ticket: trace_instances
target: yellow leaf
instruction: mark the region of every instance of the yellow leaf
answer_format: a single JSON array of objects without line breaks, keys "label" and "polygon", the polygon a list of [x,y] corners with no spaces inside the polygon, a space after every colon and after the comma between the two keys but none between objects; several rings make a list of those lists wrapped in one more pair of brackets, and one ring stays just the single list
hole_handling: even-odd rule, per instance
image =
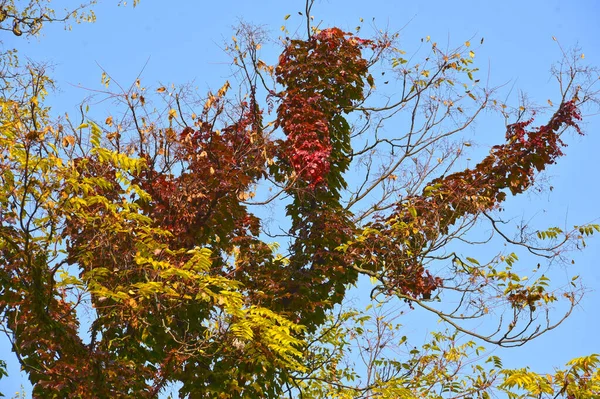
[{"label": "yellow leaf", "polygon": [[174,118],[177,116],[177,111],[174,109],[170,109],[169,112],[169,117],[168,115],[169,120],[173,119]]},{"label": "yellow leaf", "polygon": [[470,51],[469,54],[470,57],[473,58],[475,57],[475,53],[472,51]]},{"label": "yellow leaf", "polygon": [[215,172],[214,168],[212,167],[211,166],[209,171],[212,176]]},{"label": "yellow leaf", "polygon": [[429,35],[426,37],[426,41],[429,42],[430,40],[430,36]]},{"label": "yellow leaf", "polygon": [[582,53],[580,57],[582,58],[580,59],[584,59],[585,57],[584,53]]},{"label": "yellow leaf", "polygon": [[111,126],[112,126],[113,122],[113,118],[114,117],[110,116],[105,120],[105,124]]},{"label": "yellow leaf", "polygon": [[470,41],[466,41],[465,44],[466,47],[470,47]]},{"label": "yellow leaf", "polygon": [[210,108],[213,104],[214,102],[217,98],[213,95],[211,95],[207,100],[204,106],[205,111],[206,110]]},{"label": "yellow leaf", "polygon": [[166,88],[164,87],[159,87],[156,91],[159,93],[165,92],[166,90]]},{"label": "yellow leaf", "polygon": [[242,192],[238,194],[238,199],[241,201],[245,201],[249,199],[250,198],[250,194],[247,192]]},{"label": "yellow leaf", "polygon": [[218,97],[223,97],[227,92],[230,87],[230,84],[227,80],[224,85],[220,88],[217,94]]},{"label": "yellow leaf", "polygon": [[287,14],[284,18],[284,20],[288,20],[289,19],[291,15],[289,14]]},{"label": "yellow leaf", "polygon": [[101,81],[108,89],[111,78],[105,73],[107,72],[103,72],[101,77]]}]

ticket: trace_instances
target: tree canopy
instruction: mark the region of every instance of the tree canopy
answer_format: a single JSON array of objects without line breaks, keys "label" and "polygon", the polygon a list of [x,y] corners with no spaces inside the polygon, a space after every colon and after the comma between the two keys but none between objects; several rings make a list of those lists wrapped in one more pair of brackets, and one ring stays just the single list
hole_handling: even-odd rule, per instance
[{"label": "tree canopy", "polygon": [[[21,61],[17,50],[3,51],[0,146],[0,319],[15,356],[32,384],[34,397],[79,398],[155,398],[174,387],[181,398],[368,398],[490,398],[500,394],[512,398],[594,398],[600,395],[600,358],[597,354],[576,358],[552,374],[503,367],[500,357],[486,353],[484,346],[520,346],[559,326],[580,301],[584,291],[577,280],[552,283],[540,265],[527,275],[517,266],[520,249],[551,265],[563,261],[568,251],[585,246],[585,239],[600,230],[596,224],[507,232],[504,205],[508,198],[535,188],[539,174],[563,156],[567,132],[583,135],[582,108],[597,105],[597,70],[585,65],[580,53],[566,51],[553,71],[560,99],[541,120],[528,104],[512,106],[500,100],[497,89],[481,85],[470,40],[454,48],[442,48],[428,37],[422,40],[428,53],[418,60],[402,51],[398,34],[384,31],[370,36],[313,23],[313,0],[305,6],[306,28],[273,44],[262,29],[242,22],[225,49],[236,73],[217,90],[199,94],[184,88],[146,86],[140,79],[114,93],[109,70],[101,75],[111,102],[108,119],[99,120],[83,103],[79,117],[55,117],[45,100],[54,83],[42,65]],[[47,22],[94,20],[88,4],[56,15],[45,1],[9,2],[0,4],[0,27],[8,36],[37,35]],[[487,111],[505,117],[505,139],[468,168],[462,162],[467,146],[461,134]],[[415,346],[400,330],[401,312],[389,311],[389,303],[430,312],[445,323],[426,344]],[[371,304],[366,310],[350,306],[345,299],[362,276],[372,280]],[[464,252],[493,238],[506,245],[483,262]],[[265,46],[278,47],[280,56],[273,66],[260,57]],[[478,320],[496,323],[489,333],[475,327]],[[280,228],[276,232],[267,221],[273,209]],[[382,127],[392,119],[401,127],[392,133]],[[392,79],[397,89],[390,94],[382,86]],[[364,368],[353,367],[352,357],[363,358]],[[485,230],[485,238],[474,240],[471,234]]]}]

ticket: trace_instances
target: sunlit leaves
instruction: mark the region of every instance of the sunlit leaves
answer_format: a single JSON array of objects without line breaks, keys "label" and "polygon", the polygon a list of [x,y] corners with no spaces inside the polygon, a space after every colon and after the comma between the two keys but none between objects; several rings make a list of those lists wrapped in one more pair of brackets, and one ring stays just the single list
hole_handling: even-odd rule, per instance
[{"label": "sunlit leaves", "polygon": [[600,394],[600,374],[598,370],[599,361],[598,360],[599,355],[595,354],[589,356],[573,359],[567,363],[567,369],[563,370],[558,370],[553,374],[540,375],[527,369],[507,370],[502,370],[503,381],[498,387],[506,393],[509,398],[518,398],[516,391],[526,392],[526,397],[537,398],[552,398],[560,396],[587,399],[593,398]]},{"label": "sunlit leaves", "polygon": [[[79,397],[156,397],[166,384],[177,383],[183,397],[277,397],[299,393],[304,397],[489,397],[499,390],[512,397],[526,393],[539,396],[561,393],[583,397],[597,394],[597,356],[576,359],[556,375],[542,376],[526,370],[503,370],[499,357],[485,355],[485,349],[463,335],[498,345],[520,345],[544,331],[519,332],[522,320],[540,320],[537,315],[563,296],[568,306],[577,304],[577,275],[561,290],[554,289],[539,266],[527,274],[517,269],[518,255],[510,249],[496,256],[467,255],[446,251],[450,242],[483,219],[509,244],[555,259],[565,243],[585,244],[584,238],[600,231],[597,225],[580,226],[570,233],[557,228],[522,233],[530,242],[518,242],[500,231],[494,215],[509,194],[520,194],[532,186],[538,173],[562,156],[561,132],[570,126],[579,132],[579,100],[563,100],[547,124],[532,129],[532,120],[520,120],[506,127],[506,143],[492,147],[490,154],[470,168],[457,172],[454,168],[471,141],[452,144],[442,119],[475,118],[488,102],[505,115],[507,105],[494,102],[486,91],[479,90],[472,43],[445,52],[428,36],[421,40],[428,53],[422,60],[392,46],[394,36],[367,41],[336,28],[309,27],[309,39],[287,38],[277,65],[269,65],[256,54],[263,44],[257,31],[245,26],[236,32],[230,48],[237,73],[220,87],[189,101],[173,84],[146,91],[138,78],[125,93],[109,94],[123,104],[94,117],[87,107],[81,107],[82,118],[53,122],[44,103],[46,77],[33,67],[29,72],[32,81],[18,81],[21,99],[3,98],[0,133],[0,254],[2,258],[0,307],[36,396]],[[434,333],[426,344],[414,346],[393,318],[418,305],[452,326],[451,332]],[[381,302],[357,312],[338,307],[360,275],[369,276],[376,300],[402,299],[410,305],[398,312],[384,314]],[[381,109],[367,104],[380,89],[375,64],[383,67],[401,92]],[[406,136],[381,138],[378,124],[404,112],[413,116]],[[499,339],[466,328],[461,322],[502,313]],[[284,205],[289,227],[283,220],[274,233],[252,211],[253,207],[278,210],[276,203]],[[353,161],[370,175],[361,187],[353,187]],[[360,356],[371,377],[365,384],[360,370],[347,363],[349,356]],[[380,191],[383,199],[368,204],[361,216],[352,201],[366,203]],[[267,235],[282,236],[283,251],[264,240]],[[387,145],[392,149],[380,158],[398,166],[372,166]],[[99,81],[106,89],[115,88],[107,71]],[[89,335],[80,328],[81,315],[89,316]],[[362,150],[355,148],[359,140],[376,140]],[[444,305],[459,303],[454,313],[444,313]],[[449,140],[445,154],[439,154],[441,138]],[[2,28],[12,16],[0,13]],[[164,102],[161,108],[152,103],[152,95]],[[425,141],[411,141],[417,130]],[[547,239],[550,247],[532,246]],[[425,152],[432,162],[419,162]],[[425,119],[421,128],[410,125]]]}]

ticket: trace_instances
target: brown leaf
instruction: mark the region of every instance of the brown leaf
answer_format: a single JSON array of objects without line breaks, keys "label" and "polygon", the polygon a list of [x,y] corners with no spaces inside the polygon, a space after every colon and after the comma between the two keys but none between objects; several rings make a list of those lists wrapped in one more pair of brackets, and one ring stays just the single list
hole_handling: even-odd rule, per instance
[{"label": "brown leaf", "polygon": [[65,147],[73,146],[75,143],[75,137],[71,135],[68,135],[64,137],[63,136],[62,145]]}]

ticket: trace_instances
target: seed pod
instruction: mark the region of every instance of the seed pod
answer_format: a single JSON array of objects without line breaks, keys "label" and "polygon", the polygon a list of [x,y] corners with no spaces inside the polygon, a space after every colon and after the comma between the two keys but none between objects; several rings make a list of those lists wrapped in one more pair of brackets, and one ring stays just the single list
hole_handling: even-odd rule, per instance
[{"label": "seed pod", "polygon": [[14,35],[19,36],[23,35],[22,34],[22,32],[19,26],[19,24],[17,20],[15,20],[13,25],[13,29],[12,30]]}]

